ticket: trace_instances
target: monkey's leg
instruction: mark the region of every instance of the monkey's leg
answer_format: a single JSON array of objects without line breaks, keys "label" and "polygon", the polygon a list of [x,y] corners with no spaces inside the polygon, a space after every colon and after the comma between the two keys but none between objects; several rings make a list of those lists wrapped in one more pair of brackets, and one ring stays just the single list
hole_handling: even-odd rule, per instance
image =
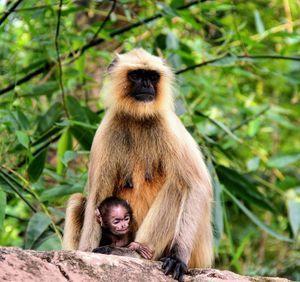
[{"label": "monkey's leg", "polygon": [[[189,191],[185,200],[184,201],[184,207],[180,216],[173,241],[164,263],[163,268],[166,274],[171,273],[175,279],[182,281],[183,275],[187,269],[187,264],[199,267],[207,267],[211,265],[212,261],[212,234],[210,218],[211,206],[211,196],[208,187],[201,181],[195,181],[195,183],[190,183]],[[195,256],[191,256],[193,252]],[[193,258],[193,263],[190,259]]]},{"label": "monkey's leg", "polygon": [[188,265],[190,268],[205,267],[211,267],[213,260],[213,243],[212,245],[213,239],[212,232],[211,223],[209,218],[203,218],[198,230],[190,259]]},{"label": "monkey's leg", "polygon": [[97,221],[95,215],[95,211],[97,204],[96,200],[97,198],[94,192],[89,195],[87,200],[83,226],[80,239],[79,246],[79,250],[86,251],[91,251],[95,248],[98,247],[100,241],[101,235],[101,230],[100,225]]},{"label": "monkey's leg", "polygon": [[[163,267],[166,274],[172,273],[174,278],[181,280],[187,269],[187,265],[191,257],[191,254],[198,236],[197,232],[200,230],[211,234],[210,211],[210,190],[201,181],[196,179],[192,182],[188,182],[183,179],[175,179],[165,184],[152,206],[138,231],[135,241],[146,244],[155,250],[154,259],[160,259],[162,252],[166,251],[166,255]],[[199,245],[204,247],[206,243],[208,248],[212,248],[211,241],[211,236],[204,236],[199,240],[208,240],[207,242],[201,241]],[[197,266],[208,266],[211,262],[211,253],[208,258],[202,249],[201,251],[203,256],[202,261],[203,265]],[[204,228],[208,228],[206,232]]]},{"label": "monkey's leg", "polygon": [[180,208],[182,205],[182,194],[186,192],[182,192],[174,186],[174,183],[166,183],[162,188],[158,194],[141,225],[138,230],[136,236],[135,241],[139,243],[144,244],[150,248],[154,252],[153,259],[155,260],[159,259],[165,250],[171,243],[174,237]]},{"label": "monkey's leg", "polygon": [[63,241],[63,250],[77,250],[78,248],[83,221],[85,206],[86,198],[82,194],[79,193],[72,195],[68,201],[66,210],[65,223]]},{"label": "monkey's leg", "polygon": [[122,247],[100,246],[102,247],[98,247],[92,250],[92,252],[96,253],[107,254],[122,256],[125,256],[137,258],[141,258],[141,257],[137,252],[132,250],[128,248]]}]

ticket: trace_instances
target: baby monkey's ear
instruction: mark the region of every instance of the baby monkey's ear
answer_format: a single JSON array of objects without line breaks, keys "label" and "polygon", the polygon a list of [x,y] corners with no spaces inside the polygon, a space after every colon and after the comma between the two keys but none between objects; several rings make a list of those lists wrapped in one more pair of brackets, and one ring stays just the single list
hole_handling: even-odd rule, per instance
[{"label": "baby monkey's ear", "polygon": [[101,214],[98,208],[95,209],[95,214],[97,222],[102,226],[103,226],[103,221],[101,215]]}]

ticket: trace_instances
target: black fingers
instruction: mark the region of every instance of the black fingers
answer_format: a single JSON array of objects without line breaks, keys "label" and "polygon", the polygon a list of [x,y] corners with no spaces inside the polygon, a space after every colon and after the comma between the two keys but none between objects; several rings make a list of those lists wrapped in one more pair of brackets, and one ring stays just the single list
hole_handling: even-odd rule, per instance
[{"label": "black fingers", "polygon": [[92,252],[97,253],[106,254],[110,254],[112,253],[112,249],[108,246],[101,246],[103,247],[98,247],[92,250]]},{"label": "black fingers", "polygon": [[173,278],[181,282],[183,281],[183,276],[187,271],[187,265],[179,259],[178,259],[174,257],[166,257],[161,259],[161,261],[163,261],[162,269],[166,275],[171,274]]}]

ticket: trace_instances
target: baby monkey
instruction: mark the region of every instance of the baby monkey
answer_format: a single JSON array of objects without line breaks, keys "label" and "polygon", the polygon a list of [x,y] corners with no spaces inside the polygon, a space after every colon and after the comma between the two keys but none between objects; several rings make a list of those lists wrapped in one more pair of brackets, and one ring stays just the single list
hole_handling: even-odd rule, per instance
[{"label": "baby monkey", "polygon": [[132,209],[128,202],[124,200],[117,197],[112,196],[107,198],[101,202],[101,204],[96,208],[95,213],[97,222],[101,225],[102,236],[99,245],[99,247],[94,249],[93,252],[109,254],[114,254],[113,249],[120,247],[125,247],[140,254],[143,258],[147,259],[151,259],[153,255],[153,251],[152,251],[145,245],[134,241],[135,235],[133,229],[133,214]]}]

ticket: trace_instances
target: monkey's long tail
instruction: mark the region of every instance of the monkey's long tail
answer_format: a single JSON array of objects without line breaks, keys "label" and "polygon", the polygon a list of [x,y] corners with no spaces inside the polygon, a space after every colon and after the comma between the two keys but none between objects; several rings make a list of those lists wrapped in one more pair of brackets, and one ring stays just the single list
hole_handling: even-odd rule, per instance
[{"label": "monkey's long tail", "polygon": [[71,196],[67,204],[65,220],[64,234],[63,239],[63,250],[78,250],[79,243],[84,217],[86,201],[86,197],[80,193],[76,193]]}]

